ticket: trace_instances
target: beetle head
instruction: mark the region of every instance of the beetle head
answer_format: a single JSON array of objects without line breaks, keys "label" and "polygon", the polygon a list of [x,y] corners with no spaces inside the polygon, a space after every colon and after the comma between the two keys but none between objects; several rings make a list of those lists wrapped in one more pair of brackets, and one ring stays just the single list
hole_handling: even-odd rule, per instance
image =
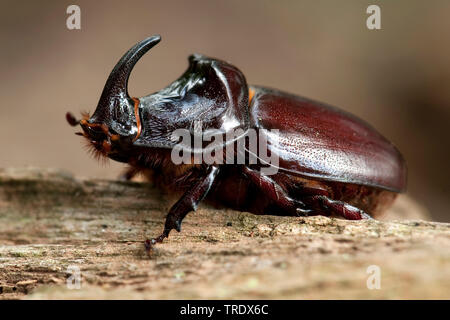
[{"label": "beetle head", "polygon": [[69,123],[74,126],[80,124],[83,130],[80,134],[86,138],[95,155],[104,156],[126,163],[139,148],[173,148],[178,142],[174,134],[179,128],[193,136],[199,130],[208,133],[224,134],[235,129],[247,130],[249,124],[248,101],[248,87],[244,76],[240,70],[224,61],[196,54],[189,57],[189,66],[182,76],[165,88],[155,93],[138,99],[130,97],[127,90],[128,78],[134,66],[143,55],[160,41],[160,36],[153,36],[136,44],[120,59],[108,78],[94,114],[90,117],[86,114],[79,122],[70,113],[66,116]]},{"label": "beetle head", "polygon": [[123,157],[127,148],[138,134],[138,127],[137,122],[140,120],[136,118],[137,111],[135,109],[137,100],[130,97],[128,93],[128,79],[133,68],[139,59],[162,39],[157,35],[148,38],[138,43],[125,53],[116,65],[110,74],[105,85],[96,109],[94,113],[90,118],[88,114],[83,114],[83,119],[79,121],[69,113],[66,116],[67,121],[73,126],[80,124],[84,132],[78,134],[87,138],[97,154],[101,154],[120,161],[127,161]]}]

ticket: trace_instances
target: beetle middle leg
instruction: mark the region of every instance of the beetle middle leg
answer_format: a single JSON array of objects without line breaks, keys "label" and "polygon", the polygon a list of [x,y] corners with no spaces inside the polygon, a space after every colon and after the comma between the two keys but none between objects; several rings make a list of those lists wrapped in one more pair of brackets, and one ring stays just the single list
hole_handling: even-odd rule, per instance
[{"label": "beetle middle leg", "polygon": [[219,172],[219,168],[215,166],[211,166],[207,168],[205,177],[197,182],[193,187],[186,191],[183,195],[171,208],[166,218],[164,229],[161,235],[155,238],[145,240],[145,246],[148,251],[157,243],[161,243],[163,239],[168,237],[172,229],[176,229],[180,233],[182,221],[190,211],[195,211],[198,205],[205,197],[211,188],[216,177]]},{"label": "beetle middle leg", "polygon": [[308,209],[303,202],[295,199],[291,198],[283,188],[274,180],[268,176],[264,175],[257,171],[244,166],[243,168],[243,172],[254,184],[258,186],[263,193],[278,206],[282,209],[292,214],[292,215],[303,216],[308,215],[312,210]]}]

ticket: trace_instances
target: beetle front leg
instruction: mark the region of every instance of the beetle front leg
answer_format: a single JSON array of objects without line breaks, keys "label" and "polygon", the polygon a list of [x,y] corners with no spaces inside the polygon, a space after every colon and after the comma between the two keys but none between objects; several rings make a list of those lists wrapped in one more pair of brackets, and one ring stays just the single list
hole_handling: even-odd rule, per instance
[{"label": "beetle front leg", "polygon": [[190,211],[195,211],[200,201],[204,199],[211,187],[216,177],[219,172],[219,168],[211,165],[207,170],[205,177],[198,182],[191,188],[183,194],[183,195],[171,208],[166,218],[164,229],[161,235],[155,238],[145,240],[145,246],[147,251],[151,250],[152,246],[163,241],[163,239],[168,237],[172,229],[176,229],[180,233],[182,221]]},{"label": "beetle front leg", "polygon": [[139,172],[139,170],[135,167],[132,166],[128,168],[117,178],[121,181],[131,181]]}]

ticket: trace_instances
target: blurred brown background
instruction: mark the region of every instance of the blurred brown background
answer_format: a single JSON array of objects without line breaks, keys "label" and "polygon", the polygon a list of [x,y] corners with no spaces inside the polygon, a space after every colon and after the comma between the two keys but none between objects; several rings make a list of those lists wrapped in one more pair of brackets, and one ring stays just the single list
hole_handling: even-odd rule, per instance
[{"label": "blurred brown background", "polygon": [[[1,1],[0,17],[0,65],[1,75],[0,98],[0,167],[36,166],[66,168],[77,175],[116,178],[123,166],[112,162],[103,168],[84,152],[79,138],[64,120],[65,111],[93,111],[109,72],[124,52],[136,42],[150,35],[161,33],[163,41],[139,62],[130,79],[130,95],[141,96],[154,92],[178,77],[187,68],[187,55],[196,52],[224,59],[238,66],[245,74],[249,83],[270,86],[336,105],[365,119],[396,144],[407,159],[409,170],[409,193],[428,208],[435,220],[450,221],[449,125],[450,121],[450,1],[378,1],[374,0],[330,1],[210,1]],[[380,4],[382,30],[373,31],[366,29],[366,7],[371,4]],[[66,9],[71,3],[81,6],[81,30],[67,30],[66,25]]]}]

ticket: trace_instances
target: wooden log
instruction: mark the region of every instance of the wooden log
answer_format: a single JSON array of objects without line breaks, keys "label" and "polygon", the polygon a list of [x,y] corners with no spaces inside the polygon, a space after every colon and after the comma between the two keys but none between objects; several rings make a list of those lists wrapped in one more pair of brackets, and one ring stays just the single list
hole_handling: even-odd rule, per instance
[{"label": "wooden log", "polygon": [[[64,171],[29,169],[0,169],[0,299],[28,298],[33,299],[75,299],[79,298],[134,299],[232,298],[237,299],[302,299],[306,298],[321,299],[362,299],[381,298],[386,299],[449,298],[450,276],[450,224],[425,221],[427,217],[426,211],[405,195],[399,197],[387,217],[404,220],[386,221],[347,221],[319,216],[306,218],[298,217],[257,216],[247,213],[209,208],[203,205],[185,219],[181,233],[173,232],[165,243],[156,247],[151,257],[146,254],[143,244],[144,239],[158,234],[162,229],[165,215],[173,200],[145,183],[79,179]],[[372,288],[375,284],[370,266],[380,271],[380,289]]]}]

